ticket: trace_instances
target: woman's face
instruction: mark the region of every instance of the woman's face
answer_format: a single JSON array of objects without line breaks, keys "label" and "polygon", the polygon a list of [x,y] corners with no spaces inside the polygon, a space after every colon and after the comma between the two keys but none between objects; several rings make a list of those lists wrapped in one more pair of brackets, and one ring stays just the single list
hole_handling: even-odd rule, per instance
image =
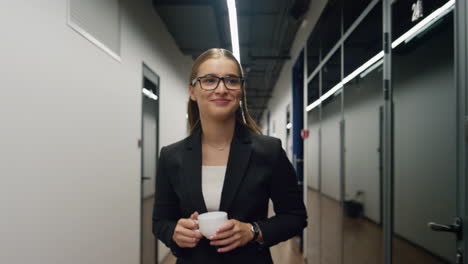
[{"label": "woman's face", "polygon": [[[223,81],[220,81],[216,89],[208,91],[201,88],[201,82],[197,81],[194,85],[190,85],[189,88],[190,96],[191,100],[196,101],[198,105],[201,117],[203,117],[223,121],[231,118],[235,118],[235,113],[239,106],[239,102],[241,97],[242,90],[231,90],[227,89]],[[241,77],[235,62],[229,59],[221,57],[221,58],[208,59],[199,66],[197,77],[211,76],[219,77],[234,76]]]}]

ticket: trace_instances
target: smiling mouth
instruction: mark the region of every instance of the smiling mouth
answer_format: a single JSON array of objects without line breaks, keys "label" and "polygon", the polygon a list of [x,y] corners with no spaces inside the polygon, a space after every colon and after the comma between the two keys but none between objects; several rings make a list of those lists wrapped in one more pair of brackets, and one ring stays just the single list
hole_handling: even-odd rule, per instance
[{"label": "smiling mouth", "polygon": [[226,99],[215,99],[211,101],[217,104],[226,104],[230,102],[230,100]]}]

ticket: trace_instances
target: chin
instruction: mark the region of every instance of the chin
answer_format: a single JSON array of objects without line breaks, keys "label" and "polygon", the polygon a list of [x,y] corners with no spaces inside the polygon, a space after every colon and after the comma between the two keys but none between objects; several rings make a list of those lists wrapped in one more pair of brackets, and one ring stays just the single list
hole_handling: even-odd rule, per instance
[{"label": "chin", "polygon": [[215,120],[220,121],[226,121],[231,119],[235,119],[235,110],[231,111],[216,111],[216,112],[211,114],[210,116]]}]

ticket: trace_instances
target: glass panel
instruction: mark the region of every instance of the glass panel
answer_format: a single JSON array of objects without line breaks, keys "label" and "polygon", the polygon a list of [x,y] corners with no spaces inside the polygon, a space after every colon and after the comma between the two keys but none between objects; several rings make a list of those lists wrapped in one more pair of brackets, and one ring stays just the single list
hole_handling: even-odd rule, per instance
[{"label": "glass panel", "polygon": [[419,22],[437,9],[444,5],[448,0],[428,0],[420,1],[414,0],[410,1],[406,0],[396,1],[393,5],[393,12],[392,33],[394,40],[401,36]]},{"label": "glass panel", "polygon": [[[308,112],[308,128],[310,132],[307,141],[308,167],[307,165],[308,185],[307,199],[308,205],[308,231],[307,238],[308,243],[307,258],[309,263],[320,263],[320,233],[321,231],[320,226],[321,216],[320,218],[319,172],[319,154],[320,126],[319,109],[318,107]],[[311,82],[318,82],[318,77],[312,80]]]},{"label": "glass panel", "polygon": [[318,79],[319,74],[317,74],[308,84],[308,105],[314,102],[319,99],[320,95],[319,84],[319,77]]},{"label": "glass panel", "polygon": [[364,10],[371,2],[373,0],[355,0],[351,1],[344,1],[343,5],[343,11],[344,31],[345,33],[354,22],[361,14]]},{"label": "glass panel", "polygon": [[321,21],[319,20],[316,25],[307,42],[307,66],[308,76],[316,69],[320,62],[320,39],[321,25]]},{"label": "glass panel", "polygon": [[341,7],[342,5],[341,0],[336,0],[334,1],[329,1],[326,7],[321,15],[320,19],[324,28],[321,34],[322,57],[325,57],[341,38]]},{"label": "glass panel", "polygon": [[346,76],[350,74],[373,57],[379,53],[382,49],[382,3],[379,2],[353,32],[348,38],[345,43],[345,52],[344,75]]},{"label": "glass panel", "polygon": [[[382,107],[383,103],[382,92],[383,75],[381,60],[364,70],[344,86],[345,151],[345,194],[343,232],[344,253],[343,264],[374,264],[383,263],[382,222],[381,212],[382,208],[381,189],[381,145]],[[344,43],[344,56],[345,73],[350,74],[382,50],[382,4],[378,3]]]},{"label": "glass panel", "polygon": [[[393,49],[392,79],[394,90],[394,152],[394,204],[394,229],[393,251],[395,264],[417,263],[426,264],[454,263],[456,250],[455,235],[448,233],[431,231],[427,226],[429,221],[444,224],[452,224],[456,211],[456,92],[454,84],[454,39],[453,10],[443,15],[434,19],[434,23],[425,27]],[[423,1],[397,1],[392,8],[393,26],[396,30],[393,41],[404,32],[424,20],[435,8],[443,6],[444,2],[433,0]],[[424,3],[424,8],[415,11],[415,7],[419,2]]]},{"label": "glass panel", "polygon": [[337,0],[328,2],[317,23],[307,42],[307,58],[308,76],[317,68],[322,58],[325,57],[341,38],[341,12],[342,0]]},{"label": "glass panel", "polygon": [[[341,110],[341,98],[340,94],[332,94],[329,98],[322,102],[321,131],[321,146],[320,150],[321,156],[321,197],[320,201],[321,215],[321,257],[322,263],[336,264],[341,263],[342,233],[341,229],[342,225],[342,217],[340,181],[340,132]],[[340,63],[340,51],[338,50],[324,66],[322,70],[322,86],[323,94],[340,82],[340,74],[341,70]]]},{"label": "glass panel", "polygon": [[[341,54],[339,50],[333,54],[326,64],[322,67],[322,96],[338,84],[341,80]],[[330,97],[322,103],[326,105],[334,99],[336,95]]]}]

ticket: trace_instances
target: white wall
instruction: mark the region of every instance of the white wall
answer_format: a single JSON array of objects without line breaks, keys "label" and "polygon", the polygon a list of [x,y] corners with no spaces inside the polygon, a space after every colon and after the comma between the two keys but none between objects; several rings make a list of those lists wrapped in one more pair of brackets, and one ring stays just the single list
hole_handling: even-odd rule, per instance
[{"label": "white wall", "polygon": [[140,150],[136,145],[141,133],[141,74],[143,61],[161,77],[160,126],[160,145],[164,146],[185,136],[186,77],[191,61],[180,53],[158,16],[153,13],[150,1],[122,1],[121,28],[121,63],[115,60],[66,25],[66,1],[13,1],[0,3],[0,30],[2,34],[0,73],[0,115],[1,125],[0,146],[0,211],[0,263],[20,264],[27,263],[139,263],[140,201]]}]

